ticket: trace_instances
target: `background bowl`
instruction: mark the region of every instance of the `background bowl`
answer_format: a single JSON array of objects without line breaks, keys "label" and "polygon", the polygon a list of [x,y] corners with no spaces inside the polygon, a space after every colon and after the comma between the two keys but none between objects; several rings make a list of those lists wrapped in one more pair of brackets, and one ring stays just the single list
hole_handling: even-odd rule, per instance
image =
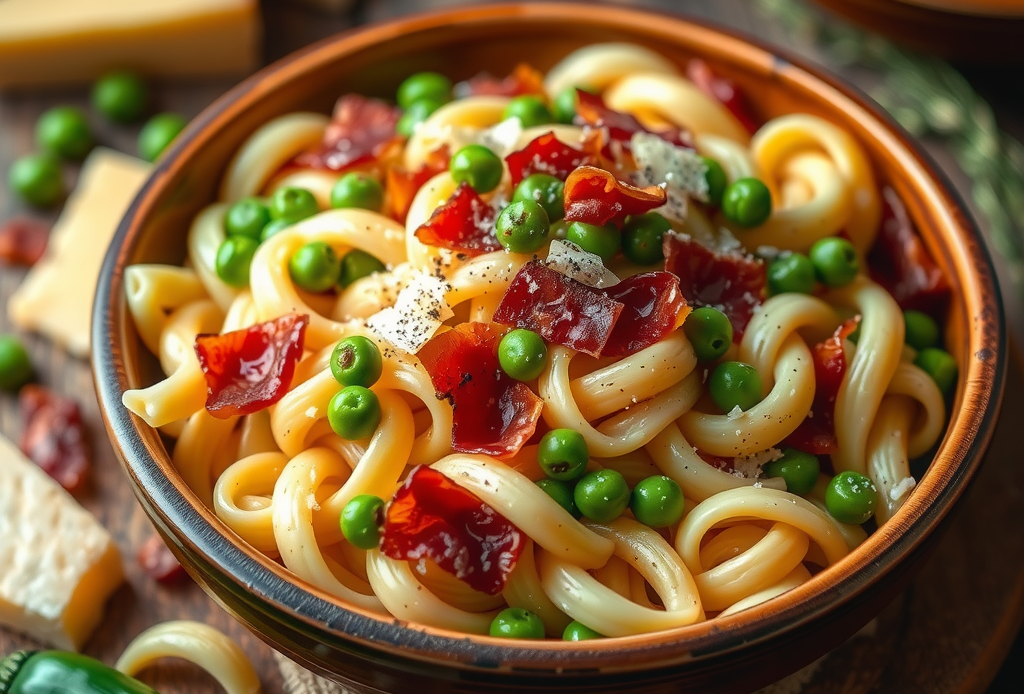
[{"label": "background bowl", "polygon": [[[232,614],[275,648],[315,671],[363,691],[479,692],[566,691],[722,692],[750,690],[794,670],[823,654],[861,627],[903,587],[930,550],[946,517],[979,465],[995,424],[1004,377],[1005,337],[997,286],[987,252],[960,199],[908,136],[863,95],[833,77],[737,35],[673,17],[594,5],[530,4],[461,9],[403,19],[329,39],[273,65],[232,90],[194,120],[158,166],[126,215],[108,254],[95,305],[92,360],[107,431],[143,507],[191,575]],[[638,42],[680,62],[699,55],[740,86],[763,118],[799,111],[821,115],[856,135],[873,161],[880,181],[894,186],[955,290],[945,336],[962,374],[951,412],[951,422],[928,472],[898,515],[842,561],[785,595],[739,614],[669,632],[577,643],[539,642],[521,644],[385,620],[347,605],[302,581],[245,544],[206,508],[175,473],[161,437],[121,406],[122,391],[160,379],[158,364],[139,341],[125,304],[123,272],[132,263],[180,263],[185,257],[185,230],[198,210],[213,200],[230,156],[251,132],[271,118],[296,109],[328,112],[338,96],[349,91],[389,98],[406,75],[431,68],[461,80],[483,70],[502,76],[523,59],[544,70],[578,46],[609,40]]]}]

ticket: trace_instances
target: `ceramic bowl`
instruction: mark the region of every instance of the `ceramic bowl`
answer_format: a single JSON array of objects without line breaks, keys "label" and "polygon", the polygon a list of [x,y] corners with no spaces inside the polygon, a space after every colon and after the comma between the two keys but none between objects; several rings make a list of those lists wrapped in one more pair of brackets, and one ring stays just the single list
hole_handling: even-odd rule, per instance
[{"label": "ceramic bowl", "polygon": [[[908,136],[864,96],[840,80],[751,39],[680,18],[606,6],[531,4],[460,9],[402,19],[334,37],[282,60],[240,84],[200,115],[160,162],[123,221],[107,257],[95,305],[93,337],[96,384],[108,431],[141,504],[191,575],[230,612],[272,646],[310,669],[362,692],[602,692],[629,689],[647,693],[748,691],[809,663],[861,627],[905,585],[932,545],[940,528],[980,464],[996,420],[1004,373],[1005,341],[1000,302],[990,261],[978,232],[952,188]],[[482,70],[503,76],[524,58],[544,71],[576,47],[603,41],[632,41],[680,62],[699,55],[744,89],[762,118],[800,111],[821,115],[857,136],[873,161],[880,180],[895,187],[955,290],[946,334],[963,375],[953,402],[949,427],[927,474],[898,515],[842,561],[785,595],[739,614],[674,631],[627,638],[579,642],[510,642],[386,620],[349,606],[300,580],[244,543],[201,504],[176,473],[160,436],[121,406],[122,392],[159,379],[156,363],[139,340],[125,306],[124,269],[132,263],[179,263],[184,259],[185,230],[196,211],[212,201],[229,158],[248,135],[271,118],[297,109],[328,112],[338,95],[351,91],[388,98],[407,74],[430,68],[462,80]]]}]

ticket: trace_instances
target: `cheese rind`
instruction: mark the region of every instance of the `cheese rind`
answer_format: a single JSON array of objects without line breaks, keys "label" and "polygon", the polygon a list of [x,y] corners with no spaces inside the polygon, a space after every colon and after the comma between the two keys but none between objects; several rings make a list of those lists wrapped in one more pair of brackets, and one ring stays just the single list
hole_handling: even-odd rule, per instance
[{"label": "cheese rind", "polygon": [[123,215],[148,175],[151,168],[145,162],[105,148],[97,148],[90,155],[83,166],[77,187],[68,200],[59,220],[53,228],[45,255],[30,271],[8,302],[8,313],[12,322],[21,329],[40,332],[76,356],[87,358],[89,351],[91,308],[102,264],[108,246]]},{"label": "cheese rind", "polygon": [[45,643],[63,649],[78,650],[101,620],[105,601],[123,581],[123,571],[118,551],[109,533],[59,485],[36,465],[27,459],[11,441],[0,435],[0,597],[0,622]]}]

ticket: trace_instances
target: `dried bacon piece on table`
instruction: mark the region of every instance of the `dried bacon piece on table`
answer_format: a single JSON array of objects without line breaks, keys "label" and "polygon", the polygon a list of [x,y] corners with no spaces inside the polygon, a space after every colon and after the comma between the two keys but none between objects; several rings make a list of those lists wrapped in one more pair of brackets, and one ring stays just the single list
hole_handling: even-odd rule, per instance
[{"label": "dried bacon piece on table", "polygon": [[682,324],[690,310],[680,291],[678,278],[667,272],[650,272],[631,276],[615,285],[600,290],[613,300],[622,303],[624,307],[616,322],[607,342],[601,352],[602,356],[626,356],[637,352],[658,342]]},{"label": "dried bacon piece on table", "polygon": [[139,564],[149,577],[161,583],[171,583],[176,581],[186,574],[183,568],[159,535],[153,535],[143,544],[136,557]]},{"label": "dried bacon piece on table", "polygon": [[[539,136],[526,145],[523,149],[511,153],[505,157],[510,173],[513,187],[518,185],[523,179],[534,173],[545,173],[564,181],[574,169],[582,165],[592,165],[598,161],[598,152],[588,152],[563,143],[553,133],[549,132]],[[590,142],[594,141],[591,137]]]},{"label": "dried bacon piece on table", "polygon": [[466,453],[481,453],[498,457],[508,457],[517,453],[533,434],[543,407],[543,401],[524,384],[511,378],[501,368],[496,353],[501,334],[489,325],[482,323],[463,323],[449,331],[433,337],[417,354],[430,376],[438,397],[449,400],[453,408],[452,444],[454,450]]},{"label": "dried bacon piece on table", "polygon": [[831,454],[837,447],[834,425],[835,402],[847,368],[846,358],[842,346],[842,340],[854,332],[859,322],[859,316],[846,321],[840,325],[832,336],[814,346],[812,352],[815,374],[815,393],[811,413],[785,441],[787,445],[815,455]]},{"label": "dried bacon piece on table", "polygon": [[196,337],[195,350],[207,384],[207,397],[206,408],[212,416],[223,419],[233,416],[250,414],[268,407],[281,399],[290,385],[296,364],[302,355],[305,329],[310,319],[307,315],[289,314],[273,320],[221,335],[200,335]]},{"label": "dried bacon piece on table", "polygon": [[578,221],[599,226],[611,223],[621,227],[627,216],[642,214],[666,204],[666,190],[659,186],[635,187],[618,180],[610,172],[590,166],[580,166],[569,175],[565,182],[564,195],[565,221]]},{"label": "dried bacon piece on table", "polygon": [[500,96],[543,95],[543,75],[527,63],[519,63],[506,78],[496,78],[486,73],[481,73],[457,86],[458,96],[484,96],[489,95]]},{"label": "dried bacon piece on table", "polygon": [[471,256],[499,250],[501,246],[495,233],[495,225],[496,211],[475,192],[466,182],[462,182],[448,200],[434,211],[430,218],[416,230],[415,237],[425,244],[459,251]]},{"label": "dried bacon piece on table", "polygon": [[744,94],[738,89],[732,81],[721,77],[715,73],[707,63],[699,58],[689,60],[687,67],[687,77],[704,93],[720,102],[730,111],[749,133],[754,134],[759,128],[758,121],[752,114]]},{"label": "dried bacon piece on table", "polygon": [[340,98],[336,104],[331,122],[326,128],[322,143],[317,150],[302,153],[295,157],[292,163],[297,166],[340,171],[378,158],[392,143],[400,138],[395,129],[402,110],[385,102],[353,94],[348,94]]},{"label": "dried bacon piece on table", "polygon": [[762,302],[766,280],[766,272],[763,262],[745,253],[738,251],[716,252],[704,246],[686,235],[666,233],[663,238],[663,249],[666,260],[665,269],[680,278],[680,289],[684,298],[694,307],[711,306],[720,310],[730,319],[734,332],[734,342],[739,342],[755,308]]},{"label": "dried bacon piece on table", "polygon": [[404,223],[416,194],[432,177],[447,170],[449,166],[450,153],[446,145],[428,154],[426,160],[418,170],[411,172],[400,166],[391,166],[387,168],[385,181],[391,214],[399,222]]},{"label": "dried bacon piece on table", "polygon": [[23,453],[60,484],[66,490],[73,493],[81,486],[91,465],[80,408],[74,400],[63,396],[44,386],[30,384],[22,387],[19,393],[19,404],[23,425],[19,446]]},{"label": "dried bacon piece on table", "polygon": [[41,258],[47,246],[51,226],[43,221],[26,217],[15,217],[4,222],[0,227],[0,260],[8,264],[27,266],[32,266]]},{"label": "dried bacon piece on table", "polygon": [[882,189],[883,209],[882,220],[876,242],[867,256],[872,278],[885,288],[903,309],[912,309],[926,312],[937,318],[943,314],[950,295],[950,288],[946,279],[929,254],[909,217],[903,202],[890,186]]},{"label": "dried bacon piece on table", "polygon": [[426,466],[418,466],[412,470],[401,487],[396,492],[386,511],[381,550],[388,557],[398,560],[416,561],[425,556],[476,590],[492,595],[500,594],[517,562],[524,543],[522,532],[507,519],[470,492],[458,486],[441,473]]},{"label": "dried bacon piece on table", "polygon": [[577,119],[580,123],[596,128],[607,128],[610,138],[628,148],[628,143],[635,132],[646,132],[651,133],[677,146],[692,147],[692,139],[689,133],[674,127],[658,131],[651,130],[642,125],[634,116],[609,108],[601,97],[577,88]]}]

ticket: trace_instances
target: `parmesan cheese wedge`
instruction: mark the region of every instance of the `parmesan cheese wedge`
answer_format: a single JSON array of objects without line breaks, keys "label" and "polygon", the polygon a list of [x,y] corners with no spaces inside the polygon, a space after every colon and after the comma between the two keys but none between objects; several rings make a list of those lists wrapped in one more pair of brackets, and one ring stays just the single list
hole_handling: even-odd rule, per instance
[{"label": "parmesan cheese wedge", "polygon": [[91,309],[101,267],[107,248],[122,217],[151,169],[145,162],[109,149],[96,148],[82,166],[78,185],[68,200],[59,220],[53,228],[45,255],[33,268],[8,301],[8,314],[12,322],[21,329],[40,332],[74,355],[83,358],[89,355]]},{"label": "parmesan cheese wedge", "polygon": [[101,620],[105,601],[123,581],[123,570],[115,543],[105,529],[63,489],[35,464],[28,460],[12,442],[0,435],[0,623],[57,648],[78,650]]}]

